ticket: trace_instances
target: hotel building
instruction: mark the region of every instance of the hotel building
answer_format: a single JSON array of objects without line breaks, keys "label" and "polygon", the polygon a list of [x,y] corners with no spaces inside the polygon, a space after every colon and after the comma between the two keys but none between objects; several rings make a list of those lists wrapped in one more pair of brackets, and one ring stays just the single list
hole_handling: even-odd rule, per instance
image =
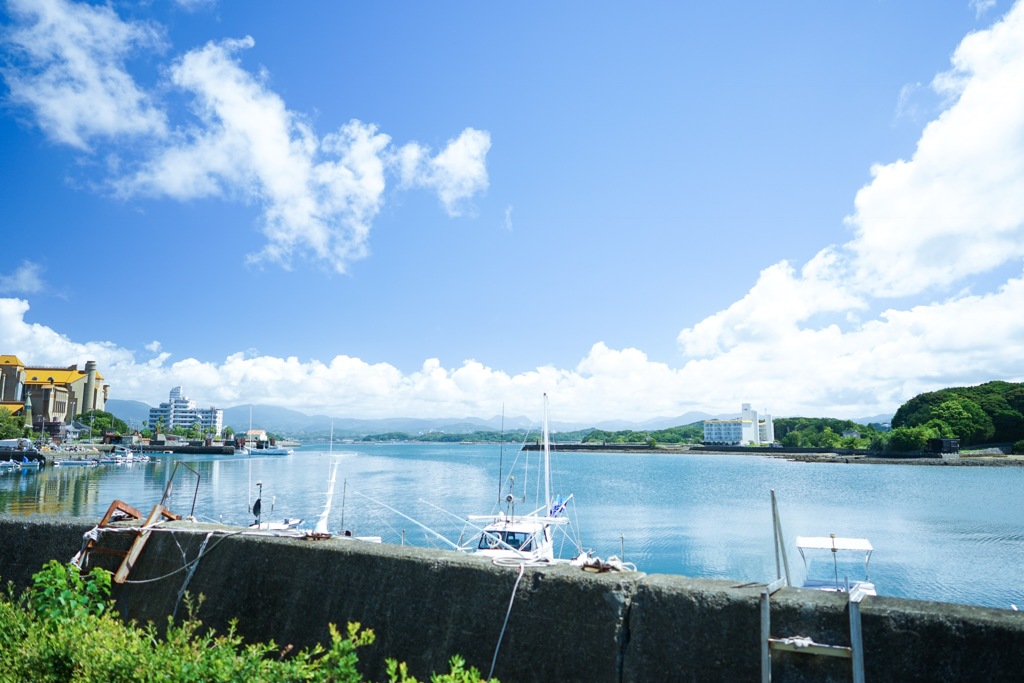
[{"label": "hotel building", "polygon": [[736,419],[722,420],[704,420],[704,443],[715,445],[768,445],[775,441],[774,428],[771,415],[766,413],[763,419],[759,419],[757,411],[751,409],[750,403],[743,403],[740,417]]},{"label": "hotel building", "polygon": [[149,410],[148,426],[155,434],[158,424],[162,424],[163,430],[171,431],[177,428],[190,429],[198,422],[204,433],[212,433],[219,436],[223,426],[223,410],[213,407],[202,409],[196,407],[196,403],[183,395],[181,386],[171,388],[169,395],[169,401]]}]

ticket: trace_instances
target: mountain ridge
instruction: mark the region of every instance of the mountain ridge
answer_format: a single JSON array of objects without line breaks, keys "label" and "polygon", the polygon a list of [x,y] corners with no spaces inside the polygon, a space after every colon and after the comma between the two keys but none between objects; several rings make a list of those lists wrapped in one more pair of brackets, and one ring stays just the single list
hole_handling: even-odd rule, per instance
[{"label": "mountain ridge", "polygon": [[[224,409],[224,426],[230,426],[237,432],[244,432],[250,427],[250,410],[252,427],[279,434],[296,437],[330,432],[332,425],[337,438],[352,438],[394,432],[417,434],[433,432],[460,433],[524,429],[540,431],[540,423],[523,416],[494,416],[490,418],[469,417],[455,418],[340,418],[321,414],[311,415],[283,407],[263,404],[245,404]],[[699,411],[691,411],[675,417],[655,417],[644,421],[606,420],[589,424],[565,421],[550,421],[551,431],[575,431],[592,428],[604,431],[653,431],[687,425],[709,419],[734,419],[738,413],[714,415]],[[139,425],[147,423],[150,406],[140,401],[117,399],[108,399],[107,410],[129,424]],[[852,420],[860,424],[875,422],[887,422],[892,416],[883,416]]]}]

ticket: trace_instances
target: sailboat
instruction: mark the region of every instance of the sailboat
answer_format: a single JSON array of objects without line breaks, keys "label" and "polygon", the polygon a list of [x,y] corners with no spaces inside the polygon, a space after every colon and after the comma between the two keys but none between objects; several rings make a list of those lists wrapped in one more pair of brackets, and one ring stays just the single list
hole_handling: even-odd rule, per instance
[{"label": "sailboat", "polygon": [[[310,535],[319,538],[331,537],[328,525],[328,521],[334,495],[338,465],[338,458],[333,455],[333,432],[334,426],[332,421],[328,456],[329,464],[329,473],[327,493],[324,506]],[[344,530],[341,537],[377,543],[381,543],[383,539],[379,536],[352,536],[350,531]],[[343,500],[343,513],[344,511],[344,498]],[[344,524],[344,513],[342,519]]]},{"label": "sailboat", "polygon": [[475,521],[485,522],[474,544],[462,549],[486,556],[498,561],[551,563],[558,561],[555,538],[556,531],[572,543],[578,557],[583,551],[572,530],[566,511],[567,504],[573,499],[572,493],[564,498],[551,496],[550,458],[550,443],[547,408],[547,393],[544,398],[543,451],[544,485],[544,501],[534,510],[526,514],[516,514],[516,503],[525,503],[525,497],[517,499],[514,489],[515,481],[512,476],[508,476],[509,488],[503,502],[506,510],[490,515],[472,515],[468,517],[471,524]]}]

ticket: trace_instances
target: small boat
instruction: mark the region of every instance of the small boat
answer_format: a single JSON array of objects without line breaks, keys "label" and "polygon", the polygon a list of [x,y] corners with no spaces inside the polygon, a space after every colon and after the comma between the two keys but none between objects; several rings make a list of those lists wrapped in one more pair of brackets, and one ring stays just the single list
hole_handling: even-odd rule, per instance
[{"label": "small boat", "polygon": [[485,522],[474,544],[461,549],[489,557],[498,562],[520,563],[525,562],[553,563],[559,560],[556,553],[555,532],[559,531],[573,546],[574,558],[563,560],[567,562],[584,554],[564,511],[574,496],[552,498],[551,493],[550,468],[550,446],[547,411],[547,395],[544,394],[543,456],[544,488],[545,499],[537,508],[526,514],[516,514],[515,504],[525,502],[525,497],[517,499],[514,489],[515,481],[511,474],[507,479],[509,484],[508,493],[504,496],[505,511],[490,515],[473,515],[468,517],[471,524],[475,521]]},{"label": "small boat", "polygon": [[[828,579],[805,579],[803,587],[827,591],[850,593],[858,589],[865,595],[877,595],[874,584],[870,581],[869,564],[873,548],[867,538],[844,538],[831,534],[827,537],[811,537],[797,536],[796,541],[797,548],[804,560],[805,570],[810,568],[807,551],[817,551],[828,552],[832,555],[833,577]],[[839,553],[858,555],[863,552],[864,570],[864,580],[851,580],[842,572],[839,557]]]},{"label": "small boat", "polygon": [[252,524],[247,527],[251,529],[268,530],[275,530],[279,531],[284,530],[297,529],[304,521],[300,518],[285,518],[282,520],[277,521],[257,522]]},{"label": "small boat", "polygon": [[52,462],[54,466],[97,466],[99,463],[99,459],[95,458],[85,459],[63,458],[65,459],[56,459]]},{"label": "small boat", "polygon": [[268,442],[261,441],[257,441],[252,448],[247,450],[249,455],[266,456],[290,455],[293,451],[292,449],[269,445]]}]

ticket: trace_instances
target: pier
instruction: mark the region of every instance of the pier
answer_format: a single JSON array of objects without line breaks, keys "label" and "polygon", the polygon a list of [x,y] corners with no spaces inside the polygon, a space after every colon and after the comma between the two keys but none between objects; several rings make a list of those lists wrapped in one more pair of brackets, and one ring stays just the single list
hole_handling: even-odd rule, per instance
[{"label": "pier", "polygon": [[[344,538],[321,540],[244,535],[244,530],[170,521],[155,529],[132,567],[130,581],[164,578],[153,582],[115,585],[114,598],[123,618],[162,624],[180,606],[178,594],[187,581],[183,563],[200,558],[187,582],[188,592],[206,596],[197,617],[222,633],[234,617],[244,638],[305,647],[327,640],[327,625],[357,621],[376,632],[376,644],[360,652],[361,667],[371,680],[384,680],[384,657],[408,661],[411,673],[424,680],[431,671],[446,670],[448,657],[457,653],[486,674],[497,649],[494,675],[504,681],[746,681],[762,679],[763,584],[627,572],[588,573],[574,567],[527,568],[520,580],[517,568],[494,566],[484,558],[445,551],[366,543]],[[986,681],[1015,679],[1024,668],[1024,614],[1011,610],[870,596],[859,603],[864,674],[869,681]],[[0,522],[0,577],[24,588],[47,559],[67,560],[83,547],[83,534],[98,522],[73,517],[1,517]],[[800,636],[841,648],[851,646],[850,604],[844,595],[784,587],[770,596],[770,636]],[[774,680],[852,681],[849,658],[817,656],[796,650],[771,652],[768,665]],[[92,563],[110,562],[110,556],[93,555]],[[506,613],[509,620],[498,648]],[[114,541],[130,542],[121,533]]]}]

